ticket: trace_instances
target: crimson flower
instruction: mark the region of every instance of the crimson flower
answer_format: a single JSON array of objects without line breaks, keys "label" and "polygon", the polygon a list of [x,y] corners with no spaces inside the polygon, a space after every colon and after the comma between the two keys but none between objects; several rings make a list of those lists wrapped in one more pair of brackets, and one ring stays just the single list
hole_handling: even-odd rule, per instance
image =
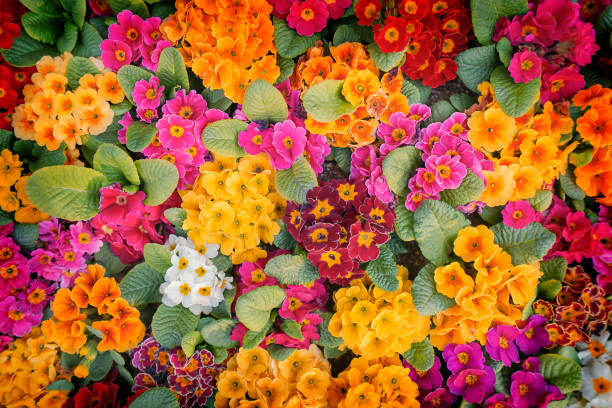
[{"label": "crimson flower", "polygon": [[348,245],[348,255],[352,258],[358,258],[361,262],[365,262],[376,259],[379,255],[380,252],[378,246],[384,243],[389,239],[388,235],[382,234],[375,230],[367,220],[363,225],[359,220],[350,226],[350,237]]}]

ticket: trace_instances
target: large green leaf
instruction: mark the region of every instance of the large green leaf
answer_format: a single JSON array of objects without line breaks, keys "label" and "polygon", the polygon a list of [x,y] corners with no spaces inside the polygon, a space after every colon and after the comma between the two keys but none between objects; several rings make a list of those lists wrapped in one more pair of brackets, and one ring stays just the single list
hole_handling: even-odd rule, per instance
[{"label": "large green leaf", "polygon": [[556,354],[545,354],[538,357],[540,360],[542,374],[549,383],[558,387],[562,393],[566,394],[580,389],[582,384],[582,370],[580,364],[570,358]]},{"label": "large green leaf", "polygon": [[478,199],[485,187],[483,181],[474,173],[470,169],[460,185],[460,186],[455,189],[447,189],[440,192],[440,199],[453,207],[461,206]]},{"label": "large green leaf", "polygon": [[244,294],[239,297],[235,304],[236,315],[240,322],[249,329],[257,332],[263,329],[268,321],[272,309],[279,307],[285,299],[285,291],[277,286],[264,286],[255,289]]},{"label": "large green leaf", "polygon": [[180,407],[175,393],[170,388],[162,387],[157,387],[155,388],[151,388],[147,390],[140,395],[130,404],[130,408],[178,408]]},{"label": "large green leaf", "polygon": [[238,134],[248,128],[248,124],[243,121],[236,119],[224,119],[212,123],[206,126],[202,134],[202,139],[205,146],[212,152],[221,156],[238,158],[246,155],[245,151],[238,143]]},{"label": "large green leaf", "polygon": [[403,146],[391,151],[384,159],[382,165],[383,174],[391,191],[399,195],[404,195],[408,193],[408,180],[413,174],[422,162],[421,157],[421,152],[417,150],[414,146]]},{"label": "large green leaf", "polygon": [[105,143],[98,148],[94,156],[93,163],[93,168],[105,176],[109,183],[118,183],[123,186],[130,184],[139,185],[140,183],[138,172],[131,157],[123,150],[116,145]]},{"label": "large green leaf", "polygon": [[451,103],[445,100],[441,100],[436,102],[432,105],[431,112],[431,117],[428,122],[441,122],[445,120],[453,114],[456,110],[451,104]]},{"label": "large green leaf", "polygon": [[375,64],[377,68],[385,72],[389,71],[400,64],[405,54],[404,51],[399,52],[395,52],[389,53],[381,51],[379,47],[376,42],[372,42],[367,46],[370,57]]},{"label": "large green leaf", "polygon": [[197,326],[199,318],[189,310],[180,305],[172,307],[161,304],[158,308],[153,316],[151,324],[152,332],[154,337],[163,347],[172,348],[180,346],[183,336],[188,333],[195,330]]},{"label": "large green leaf", "polygon": [[405,360],[417,370],[424,372],[430,370],[434,363],[434,350],[432,345],[428,338],[426,338],[422,341],[417,343],[412,343],[410,349],[404,353],[402,355]]},{"label": "large green leaf", "polygon": [[393,292],[397,290],[399,286],[399,282],[397,278],[397,271],[395,259],[393,252],[385,245],[380,246],[380,253],[377,259],[368,262],[366,269],[366,273],[374,284],[379,288],[386,291]]},{"label": "large green leaf", "polygon": [[370,43],[372,40],[372,31],[370,27],[360,26],[353,24],[341,24],[336,30],[333,37],[333,45],[337,46],[345,42],[355,42]]},{"label": "large green leaf", "polygon": [[84,23],[87,5],[85,0],[60,0],[62,5],[65,10],[71,13],[72,20],[78,28],[82,28]]},{"label": "large green leaf", "polygon": [[118,81],[124,92],[127,98],[133,103],[132,94],[134,87],[135,83],[142,79],[146,80],[148,81],[153,75],[153,73],[143,68],[130,65],[125,65],[119,69],[117,73],[117,77]]},{"label": "large green leaf", "polygon": [[189,91],[189,82],[183,57],[179,51],[179,50],[173,47],[168,47],[163,49],[160,55],[156,74],[160,81],[160,84],[164,86],[166,96],[170,97],[174,97],[175,93],[175,87]]},{"label": "large green leaf", "polygon": [[46,147],[37,145],[32,148],[31,152],[33,157],[32,158],[28,165],[31,171],[35,171],[41,168],[49,166],[56,165],[64,164],[66,160],[66,157],[64,153],[64,147],[62,146],[56,150],[50,152]]},{"label": "large green leaf", "polygon": [[484,81],[487,81],[498,63],[498,57],[494,44],[485,46],[470,48],[457,55],[456,59],[457,65],[457,75],[470,90],[477,92],[477,85]]},{"label": "large green leaf", "polygon": [[447,297],[436,291],[436,284],[434,279],[434,275],[436,267],[432,264],[428,264],[419,271],[413,282],[412,289],[413,302],[419,314],[425,316],[435,315],[455,305],[455,300]]},{"label": "large green leaf", "polygon": [[409,104],[413,104],[422,102],[422,97],[421,93],[416,85],[408,80],[404,80],[402,87],[401,92],[408,100]]},{"label": "large green leaf", "polygon": [[321,122],[327,122],[335,120],[343,115],[353,113],[357,108],[346,100],[342,94],[343,80],[329,80],[324,80],[309,88],[303,96],[303,105],[309,115],[315,120]]},{"label": "large green leaf", "polygon": [[85,57],[98,57],[101,55],[101,51],[100,47],[102,40],[102,38],[99,33],[94,26],[86,22],[83,26],[81,33],[80,39],[73,51],[73,55]]},{"label": "large green leaf", "polygon": [[472,23],[475,36],[481,44],[490,44],[495,26],[500,17],[518,15],[522,15],[528,11],[528,4],[527,0],[471,0],[470,5],[472,16]]},{"label": "large green leaf", "polygon": [[215,347],[229,348],[236,347],[239,343],[230,339],[230,336],[237,323],[234,319],[221,319],[219,320],[213,320],[203,326],[200,331],[204,340],[209,344]]},{"label": "large green leaf", "polygon": [[249,85],[245,93],[242,104],[242,109],[244,113],[250,121],[263,120],[270,122],[281,122],[287,119],[288,115],[288,108],[284,98],[278,89],[263,79],[258,79]]},{"label": "large green leaf", "polygon": [[117,14],[124,10],[130,10],[136,14],[143,18],[149,18],[149,12],[147,7],[143,0],[106,0],[115,14]]},{"label": "large green leaf", "polygon": [[47,55],[54,57],[59,54],[57,49],[41,43],[33,39],[22,30],[21,35],[13,40],[13,45],[7,50],[2,50],[2,54],[7,61],[12,65],[18,67],[25,67],[34,65],[43,57]]},{"label": "large green leaf", "polygon": [[317,178],[311,166],[303,157],[299,157],[294,164],[288,169],[284,170],[280,170],[275,173],[275,183],[277,191],[286,199],[299,203],[304,203],[306,200],[306,192],[312,188],[317,186]]},{"label": "large green leaf", "polygon": [[424,256],[435,265],[442,265],[448,263],[449,259],[448,255],[452,250],[454,241],[460,229],[470,224],[462,213],[454,209],[445,202],[433,200],[424,200],[419,206],[415,212],[414,217],[414,226],[415,238]]},{"label": "large green leaf", "polygon": [[68,62],[66,66],[66,76],[68,80],[68,85],[72,90],[76,90],[79,86],[79,81],[84,75],[88,74],[95,75],[101,73],[92,62],[87,58],[77,56],[73,56]]},{"label": "large green leaf", "polygon": [[155,243],[148,243],[145,244],[143,253],[146,264],[161,274],[165,274],[168,269],[172,266],[171,259],[171,252],[163,245]]},{"label": "large green leaf", "polygon": [[407,210],[402,199],[401,199],[395,209],[396,214],[396,218],[394,224],[394,228],[397,235],[401,240],[406,241],[411,241],[415,240],[414,229],[414,212]]},{"label": "large green leaf", "polygon": [[98,353],[95,359],[91,363],[89,367],[89,374],[87,380],[96,382],[101,380],[107,375],[111,368],[113,363],[113,359],[111,353],[107,351],[108,352]]},{"label": "large green leaf", "polygon": [[300,36],[299,34],[289,27],[286,21],[273,17],[274,33],[274,41],[278,54],[285,58],[294,58],[306,52],[311,47],[315,45],[316,41],[321,38],[321,33],[316,33],[309,37]]},{"label": "large green leaf", "polygon": [[497,101],[504,112],[508,115],[514,117],[519,117],[526,113],[536,101],[539,94],[540,86],[540,78],[536,78],[526,83],[516,83],[511,77],[507,68],[502,65],[500,65],[493,70],[490,81],[494,90]]},{"label": "large green leaf", "polygon": [[106,270],[106,275],[115,275],[121,272],[125,269],[126,265],[122,263],[119,257],[112,253],[109,247],[109,244],[105,242],[101,248],[94,256],[95,262],[103,266]]},{"label": "large green leaf", "polygon": [[28,179],[26,185],[26,193],[28,197],[37,208],[52,216],[73,221],[90,219],[98,213],[100,196],[99,189],[109,183],[104,175],[92,169],[78,166],[59,165],[45,167],[33,173]]},{"label": "large green leaf", "polygon": [[307,259],[305,255],[298,255],[282,254],[270,259],[265,266],[265,274],[278,280],[279,284],[290,285],[300,285],[312,282],[320,277],[316,267]]},{"label": "large green leaf", "polygon": [[126,147],[133,152],[140,152],[150,145],[158,131],[155,125],[142,122],[135,121],[129,124],[126,134]]},{"label": "large green leaf", "polygon": [[68,21],[64,23],[64,28],[63,33],[58,39],[56,44],[58,51],[62,52],[71,52],[77,44],[78,36],[78,30],[77,26],[72,23]]},{"label": "large green leaf", "polygon": [[146,197],[143,201],[144,204],[152,206],[158,205],[167,200],[177,187],[179,175],[175,165],[167,161],[159,159],[142,159],[134,162],[141,180],[141,190],[145,192]]},{"label": "large green leaf", "polygon": [[62,9],[54,1],[42,0],[19,0],[28,10],[49,17],[59,17],[62,13]]},{"label": "large green leaf", "polygon": [[127,300],[132,306],[144,306],[150,303],[160,303],[162,296],[159,290],[160,285],[164,282],[164,275],[144,263],[140,263],[130,270],[120,282],[121,296]]},{"label": "large green leaf", "polygon": [[61,20],[32,12],[26,12],[22,17],[22,26],[30,37],[43,43],[50,44],[54,44],[63,32],[63,25]]},{"label": "large green leaf", "polygon": [[554,244],[556,239],[555,234],[549,231],[539,223],[533,222],[523,228],[517,229],[508,226],[502,223],[499,223],[491,227],[495,237],[494,242],[510,254],[514,265],[529,264],[541,260]]}]

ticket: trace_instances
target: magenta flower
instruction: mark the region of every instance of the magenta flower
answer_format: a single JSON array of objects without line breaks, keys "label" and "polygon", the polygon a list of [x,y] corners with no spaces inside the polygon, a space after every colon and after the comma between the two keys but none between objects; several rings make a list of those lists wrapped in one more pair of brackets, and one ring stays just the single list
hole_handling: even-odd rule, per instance
[{"label": "magenta flower", "polygon": [[18,289],[26,286],[30,278],[30,271],[25,262],[12,262],[8,263],[3,263],[0,267],[0,293],[5,295],[12,292],[14,289]]},{"label": "magenta flower", "polygon": [[315,173],[318,175],[323,169],[322,165],[331,150],[326,137],[318,134],[308,134],[307,140],[304,152],[304,156],[309,162]]},{"label": "magenta flower", "polygon": [[302,349],[306,349],[309,348],[310,344],[319,340],[320,336],[317,330],[318,325],[322,324],[322,319],[317,313],[307,313],[298,323],[300,324],[303,340],[298,340],[289,336],[284,333],[279,333],[274,337],[275,343],[286,347],[290,347]]},{"label": "magenta flower", "polygon": [[359,147],[354,150],[351,156],[351,160],[350,179],[352,180],[356,179],[360,177],[368,177],[370,173],[370,170],[372,163],[377,163],[378,159],[377,157],[375,148],[371,145],[366,145],[368,146]]},{"label": "magenta flower", "polygon": [[137,51],[139,46],[142,44],[143,40],[142,36],[144,23],[141,17],[132,13],[130,10],[124,10],[117,15],[117,23],[111,25],[108,30],[108,38],[111,40],[120,41],[128,45],[133,52]]},{"label": "magenta flower", "polygon": [[170,42],[166,40],[161,40],[154,44],[155,45],[150,45],[145,43],[141,44],[139,50],[142,57],[141,64],[145,67],[153,71],[157,71],[157,67],[159,60],[161,52],[164,49],[173,46]]},{"label": "magenta flower", "polygon": [[484,366],[484,356],[481,347],[478,343],[472,342],[473,343],[459,344],[448,344],[444,349],[442,355],[447,364],[448,369],[453,373],[457,373],[460,371],[471,368],[476,369],[482,369]]},{"label": "magenta flower", "polygon": [[408,144],[415,133],[415,121],[406,117],[402,112],[396,112],[389,116],[389,124],[381,122],[379,125],[377,132],[378,137],[382,138],[384,142],[380,149],[380,154],[385,155],[397,147]]},{"label": "magenta flower", "polygon": [[57,288],[57,284],[49,285],[42,280],[36,279],[38,280],[32,280],[28,286],[27,290],[18,295],[19,300],[25,300],[29,305],[32,313],[42,313],[44,309],[51,299]]},{"label": "magenta flower", "polygon": [[330,19],[338,19],[344,15],[346,9],[352,5],[352,0],[336,0],[327,2],[326,1]]},{"label": "magenta flower", "polygon": [[509,202],[502,211],[502,215],[504,224],[515,229],[521,229],[523,228],[535,220],[536,213],[527,200],[519,200],[521,201]]},{"label": "magenta flower", "polygon": [[569,213],[566,217],[566,225],[562,232],[562,235],[565,240],[570,242],[579,240],[591,232],[592,225],[590,220],[588,219],[583,211],[578,211],[573,213]]},{"label": "magenta flower", "polygon": [[142,37],[145,44],[149,45],[153,45],[162,39],[162,34],[160,30],[161,18],[157,17],[150,17],[145,20],[142,25]]},{"label": "magenta flower", "polygon": [[59,280],[62,270],[56,263],[56,256],[55,252],[47,250],[43,248],[39,248],[31,252],[28,262],[28,267],[30,271],[37,274],[37,276],[50,281],[55,281]]},{"label": "magenta flower", "polygon": [[455,112],[448,118],[443,122],[440,131],[443,133],[447,133],[451,135],[456,136],[464,140],[467,140],[467,133],[468,129],[467,122],[467,115],[462,112]]},{"label": "magenta flower", "polygon": [[238,134],[238,143],[249,155],[256,155],[267,150],[272,148],[272,142],[274,130],[271,128],[264,129],[263,131],[259,129],[259,123],[251,122],[246,130],[242,131]]},{"label": "magenta flower", "polygon": [[522,352],[526,354],[536,354],[542,347],[546,347],[550,343],[548,331],[545,328],[547,321],[544,317],[538,314],[530,316],[526,325],[526,326],[521,329],[517,338],[516,339],[516,343]]},{"label": "magenta flower", "polygon": [[437,181],[435,169],[433,171],[429,169],[425,168],[419,168],[416,173],[413,177],[417,185],[421,186],[422,190],[428,195],[432,196],[437,194],[443,189]]},{"label": "magenta flower", "polygon": [[527,357],[523,362],[521,366],[523,370],[523,371],[527,371],[539,373],[540,371],[540,364],[541,366],[540,360],[536,357]]},{"label": "magenta flower", "polygon": [[441,365],[440,361],[438,357],[434,356],[434,364],[429,370],[425,371],[419,371],[404,361],[404,365],[410,368],[409,377],[416,383],[420,390],[429,391],[439,388],[442,384],[443,379],[440,371]]},{"label": "magenta flower", "polygon": [[485,408],[514,408],[511,397],[504,395],[506,394],[498,393],[491,396],[485,400],[484,405]]},{"label": "magenta flower", "polygon": [[488,330],[487,337],[487,341],[485,347],[487,352],[491,358],[497,361],[502,361],[507,366],[511,366],[513,361],[515,363],[519,362],[519,357],[518,350],[514,341],[518,337],[519,333],[518,329],[515,327],[507,325],[499,325]]},{"label": "magenta flower", "polygon": [[142,109],[155,109],[159,106],[164,89],[163,85],[160,86],[159,80],[156,76],[152,76],[148,81],[143,79],[140,80],[135,83],[132,95],[133,100],[137,106]]},{"label": "magenta flower", "polygon": [[449,408],[452,406],[456,399],[455,395],[451,394],[446,388],[437,388],[426,395],[422,400],[420,406],[422,408]]},{"label": "magenta flower", "polygon": [[155,224],[145,217],[137,213],[130,213],[119,222],[121,234],[129,246],[133,247],[136,251],[140,252],[144,249],[144,245],[150,242],[162,243],[162,237],[157,232],[155,228]]},{"label": "magenta flower", "polygon": [[278,169],[288,169],[304,151],[306,140],[306,129],[296,126],[294,122],[290,120],[285,121],[274,125],[274,130],[272,136],[272,146],[266,151],[271,158],[272,164]]},{"label": "magenta flower", "polygon": [[132,51],[128,45],[121,41],[107,39],[101,42],[100,48],[102,52],[101,57],[104,66],[116,72],[123,66],[130,64],[132,57]]},{"label": "magenta flower", "polygon": [[207,104],[203,97],[195,91],[193,89],[187,94],[185,90],[180,90],[176,93],[175,97],[169,100],[162,106],[162,114],[176,114],[186,119],[197,121],[203,117],[205,112],[207,109]]},{"label": "magenta flower", "polygon": [[549,385],[541,374],[532,372],[522,371],[517,371],[512,374],[511,378],[510,393],[514,408],[546,407],[549,402],[562,399],[565,397],[556,386]]},{"label": "magenta flower", "polygon": [[595,42],[595,30],[592,24],[586,23],[582,21],[577,21],[576,26],[573,30],[572,38],[574,45],[570,51],[569,58],[578,65],[583,66],[591,63],[593,55],[599,50],[599,46]]},{"label": "magenta flower", "polygon": [[518,53],[515,53],[512,58],[508,68],[510,73],[515,82],[520,83],[525,83],[539,77],[541,73],[541,59],[537,54],[531,51],[525,50]]},{"label": "magenta flower", "polygon": [[313,35],[314,33],[322,31],[325,27],[329,16],[329,13],[325,1],[321,0],[307,0],[303,1],[296,1],[292,4],[287,20],[289,27],[295,29],[299,35],[308,37]]},{"label": "magenta flower", "polygon": [[390,190],[387,183],[382,170],[382,166],[378,165],[373,167],[369,176],[365,181],[369,196],[375,196],[384,203],[388,203],[394,199],[394,195]]},{"label": "magenta flower", "polygon": [[286,296],[279,310],[279,314],[282,318],[296,321],[300,321],[309,313],[317,308],[316,302],[314,302],[316,293],[315,293],[310,289],[305,286],[299,285],[291,285],[286,290]]},{"label": "magenta flower", "polygon": [[245,262],[240,265],[238,272],[239,272],[240,276],[239,286],[246,285],[245,291],[247,292],[261,286],[273,285],[277,283],[276,279],[272,277],[265,274],[263,268],[262,268],[255,264],[250,262]]},{"label": "magenta flower", "polygon": [[544,0],[538,5],[536,17],[539,21],[544,16],[547,18],[553,18],[555,25],[555,31],[553,35],[554,39],[561,41],[570,38],[574,38],[575,33],[572,30],[579,18],[580,8],[579,4],[574,2],[562,0]]},{"label": "magenta flower", "polygon": [[72,246],[76,251],[84,253],[93,254],[99,251],[103,244],[103,243],[99,236],[94,234],[86,223],[78,222],[70,225],[69,229],[70,233],[70,242]]},{"label": "magenta flower", "polygon": [[113,185],[104,187],[100,189],[101,196],[100,203],[100,213],[95,217],[115,223],[119,222],[126,217],[129,212],[133,212],[138,213],[142,211],[143,207],[142,201],[145,197],[145,193],[141,191],[134,194],[127,193],[121,190],[120,185],[116,183]]},{"label": "magenta flower", "polygon": [[27,260],[19,253],[20,247],[14,242],[12,238],[8,237],[0,237],[0,262],[4,263],[13,262],[19,262]]},{"label": "magenta flower", "polygon": [[[440,140],[434,144],[431,151],[431,155],[441,156],[446,155],[452,158],[459,157],[459,161],[465,165],[469,169],[477,173],[481,172],[481,168],[479,160],[477,160],[474,150],[470,144],[464,141],[459,137],[446,134],[441,136]],[[430,155],[423,154],[425,161]]]},{"label": "magenta flower", "polygon": [[495,373],[491,367],[485,365],[482,369],[466,369],[450,376],[447,382],[449,389],[453,394],[462,396],[467,402],[475,404],[481,403],[487,395],[492,392],[496,380]]},{"label": "magenta flower", "polygon": [[38,224],[39,228],[39,239],[49,243],[54,241],[58,239],[61,228],[59,220],[55,218],[52,218],[48,220],[42,221]]},{"label": "magenta flower", "polygon": [[453,189],[459,187],[464,177],[466,176],[467,172],[466,166],[460,162],[458,157],[451,157],[446,155],[440,156],[435,156],[431,155],[425,162],[425,168],[430,172],[434,173],[437,182],[441,189]]},{"label": "magenta flower", "polygon": [[32,327],[39,325],[42,317],[42,313],[32,313],[27,302],[18,300],[13,296],[8,296],[1,300],[0,301],[0,332],[19,337],[23,336],[31,331]]},{"label": "magenta flower", "polygon": [[420,140],[415,145],[415,147],[423,152],[428,155],[431,154],[432,149],[434,144],[439,141],[442,135],[441,128],[442,124],[439,122],[434,122],[429,125],[424,129],[422,130]]},{"label": "magenta flower", "polygon": [[514,47],[515,46],[527,42],[535,43],[545,47],[552,45],[554,40],[555,20],[550,13],[541,12],[538,10],[537,18],[531,10],[521,17],[517,16],[514,17],[508,28],[508,37]]},{"label": "magenta flower", "polygon": [[429,118],[431,114],[431,109],[427,105],[419,103],[411,104],[409,109],[408,118],[417,122],[418,123],[425,120]]},{"label": "magenta flower", "polygon": [[88,0],[88,3],[93,13],[98,16],[111,16],[114,14],[110,6],[107,2],[106,0]]},{"label": "magenta flower", "polygon": [[171,114],[169,115],[164,115],[156,124],[156,126],[159,131],[159,140],[163,147],[173,150],[186,150],[195,143],[195,137],[193,132],[194,122],[175,114]]},{"label": "magenta flower", "polygon": [[582,75],[577,71],[578,67],[570,66],[561,69],[550,74],[544,74],[542,79],[541,98],[541,103],[543,104],[548,101],[556,102],[570,97],[585,86],[585,81]]},{"label": "magenta flower", "polygon": [[126,142],[126,136],[127,130],[129,126],[134,120],[131,115],[130,112],[126,112],[123,116],[121,120],[117,122],[122,126],[120,130],[119,128],[118,134],[118,138],[117,138],[120,143],[125,144]]}]

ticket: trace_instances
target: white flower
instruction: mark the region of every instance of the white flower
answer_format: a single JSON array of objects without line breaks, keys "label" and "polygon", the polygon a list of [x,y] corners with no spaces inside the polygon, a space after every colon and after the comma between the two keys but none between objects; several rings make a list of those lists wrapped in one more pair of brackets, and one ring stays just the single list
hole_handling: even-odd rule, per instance
[{"label": "white flower", "polygon": [[583,365],[590,365],[595,359],[602,363],[606,363],[612,359],[612,339],[610,339],[610,332],[605,331],[599,336],[595,336],[591,337],[589,344],[583,343],[581,342],[577,344],[578,355]]},{"label": "white flower", "polygon": [[190,246],[190,244],[192,249],[193,247],[193,242],[189,239],[182,237],[176,236],[171,234],[168,238],[167,242],[165,244],[166,248],[167,248],[172,252],[174,252],[177,247],[184,246]]},{"label": "white flower", "polygon": [[180,280],[173,280],[173,281],[165,283],[160,286],[160,291],[163,295],[162,302],[168,306],[175,306],[182,302],[185,307],[185,303],[190,303],[190,295],[194,287],[193,283]]},{"label": "white flower", "polygon": [[588,400],[593,408],[608,408],[612,407],[612,370],[608,365],[595,360],[591,364],[583,368],[583,382],[581,391],[584,398]]}]

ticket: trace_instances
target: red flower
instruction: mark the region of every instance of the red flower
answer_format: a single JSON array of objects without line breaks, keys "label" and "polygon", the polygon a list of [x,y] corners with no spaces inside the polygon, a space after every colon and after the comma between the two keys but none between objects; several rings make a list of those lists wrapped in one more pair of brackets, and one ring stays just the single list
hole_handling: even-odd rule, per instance
[{"label": "red flower", "polygon": [[288,232],[297,240],[303,227],[305,223],[301,212],[299,207],[296,203],[292,201],[288,201],[283,220],[286,226]]},{"label": "red flower", "polygon": [[359,213],[365,220],[369,222],[372,227],[381,233],[389,233],[393,230],[393,226],[395,219],[395,213],[385,204],[376,197],[369,197],[363,202],[359,208]]},{"label": "red flower", "polygon": [[408,34],[406,28],[406,21],[400,17],[391,16],[386,19],[384,26],[376,25],[374,28],[374,38],[381,51],[386,52],[399,52],[405,49],[408,42]]},{"label": "red flower", "polygon": [[352,203],[354,208],[356,208],[366,194],[366,188],[365,183],[356,180],[352,183],[345,180],[332,180],[331,183],[332,187],[336,190],[341,201],[345,203],[345,207],[349,207]]},{"label": "red flower", "polygon": [[359,21],[358,22],[359,25],[370,25],[376,18],[382,7],[381,0],[359,0],[355,6],[355,14]]},{"label": "red flower", "polygon": [[550,343],[546,348],[551,348],[557,345],[565,345],[569,342],[569,338],[564,328],[560,325],[555,323],[547,324],[545,328],[549,334]]},{"label": "red flower", "polygon": [[6,80],[0,79],[0,109],[4,109],[12,111],[17,101],[18,94],[13,88],[12,84]]},{"label": "red flower", "polygon": [[326,4],[323,0],[306,0],[304,1],[298,1],[294,2],[287,17],[287,22],[290,27],[295,29],[300,36],[310,36],[317,32],[321,31],[325,28],[329,15],[329,14]]},{"label": "red flower", "polygon": [[10,14],[3,11],[0,15],[0,48],[7,49],[11,48],[13,43],[13,39],[20,35],[20,29],[19,25],[13,22],[14,17]]},{"label": "red flower", "polygon": [[298,240],[307,251],[324,251],[337,248],[339,242],[341,231],[340,225],[327,223],[317,223],[303,229]]},{"label": "red flower", "polygon": [[359,220],[350,226],[350,237],[348,245],[348,253],[350,258],[358,258],[361,262],[365,262],[376,259],[379,254],[379,250],[378,246],[386,242],[389,237],[373,229],[369,222],[366,222],[364,226]]},{"label": "red flower", "polygon": [[443,84],[452,79],[456,78],[457,67],[457,63],[452,59],[444,58],[437,61],[436,62],[431,70],[427,71],[423,79],[423,84],[430,87],[435,88]]},{"label": "red flower", "polygon": [[110,382],[98,382],[86,387],[80,388],[78,392],[72,397],[72,401],[74,408],[113,408],[119,405],[116,400],[119,386]]},{"label": "red flower", "polygon": [[410,39],[407,45],[406,54],[406,60],[405,65],[414,65],[418,66],[422,64],[424,60],[426,60],[432,51],[437,47],[432,38],[431,34],[427,32],[424,32],[419,35],[411,38]]},{"label": "red flower", "polygon": [[442,40],[441,49],[441,56],[446,57],[453,57],[462,51],[466,49],[467,41],[467,37],[459,32],[445,34]]},{"label": "red flower", "polygon": [[565,335],[562,341],[564,342],[556,341],[560,345],[573,347],[579,342],[589,342],[589,336],[577,325],[573,323],[569,322],[562,322],[558,325],[563,329]]},{"label": "red flower", "polygon": [[549,321],[553,319],[554,315],[554,309],[553,305],[549,302],[540,299],[535,302],[534,301],[533,307],[534,313],[538,314],[544,317]]},{"label": "red flower", "polygon": [[317,268],[321,276],[329,279],[330,282],[345,285],[351,280],[359,278],[363,276],[363,272],[358,269],[358,261],[349,257],[347,248],[338,248],[321,252],[309,252],[308,258]]},{"label": "red flower", "polygon": [[399,13],[407,18],[417,20],[423,18],[428,12],[428,0],[401,0],[398,5],[398,9]]},{"label": "red flower", "polygon": [[308,203],[306,207],[303,211],[303,217],[307,223],[316,222],[328,222],[335,223],[339,222],[342,218],[340,214],[344,207],[336,190],[331,185],[326,185],[321,187],[316,187],[308,191],[306,199],[307,198]]},{"label": "red flower", "polygon": [[441,21],[440,29],[443,33],[460,32],[465,35],[470,31],[471,27],[471,22],[469,17],[463,13],[459,12],[455,12],[450,15]]}]

